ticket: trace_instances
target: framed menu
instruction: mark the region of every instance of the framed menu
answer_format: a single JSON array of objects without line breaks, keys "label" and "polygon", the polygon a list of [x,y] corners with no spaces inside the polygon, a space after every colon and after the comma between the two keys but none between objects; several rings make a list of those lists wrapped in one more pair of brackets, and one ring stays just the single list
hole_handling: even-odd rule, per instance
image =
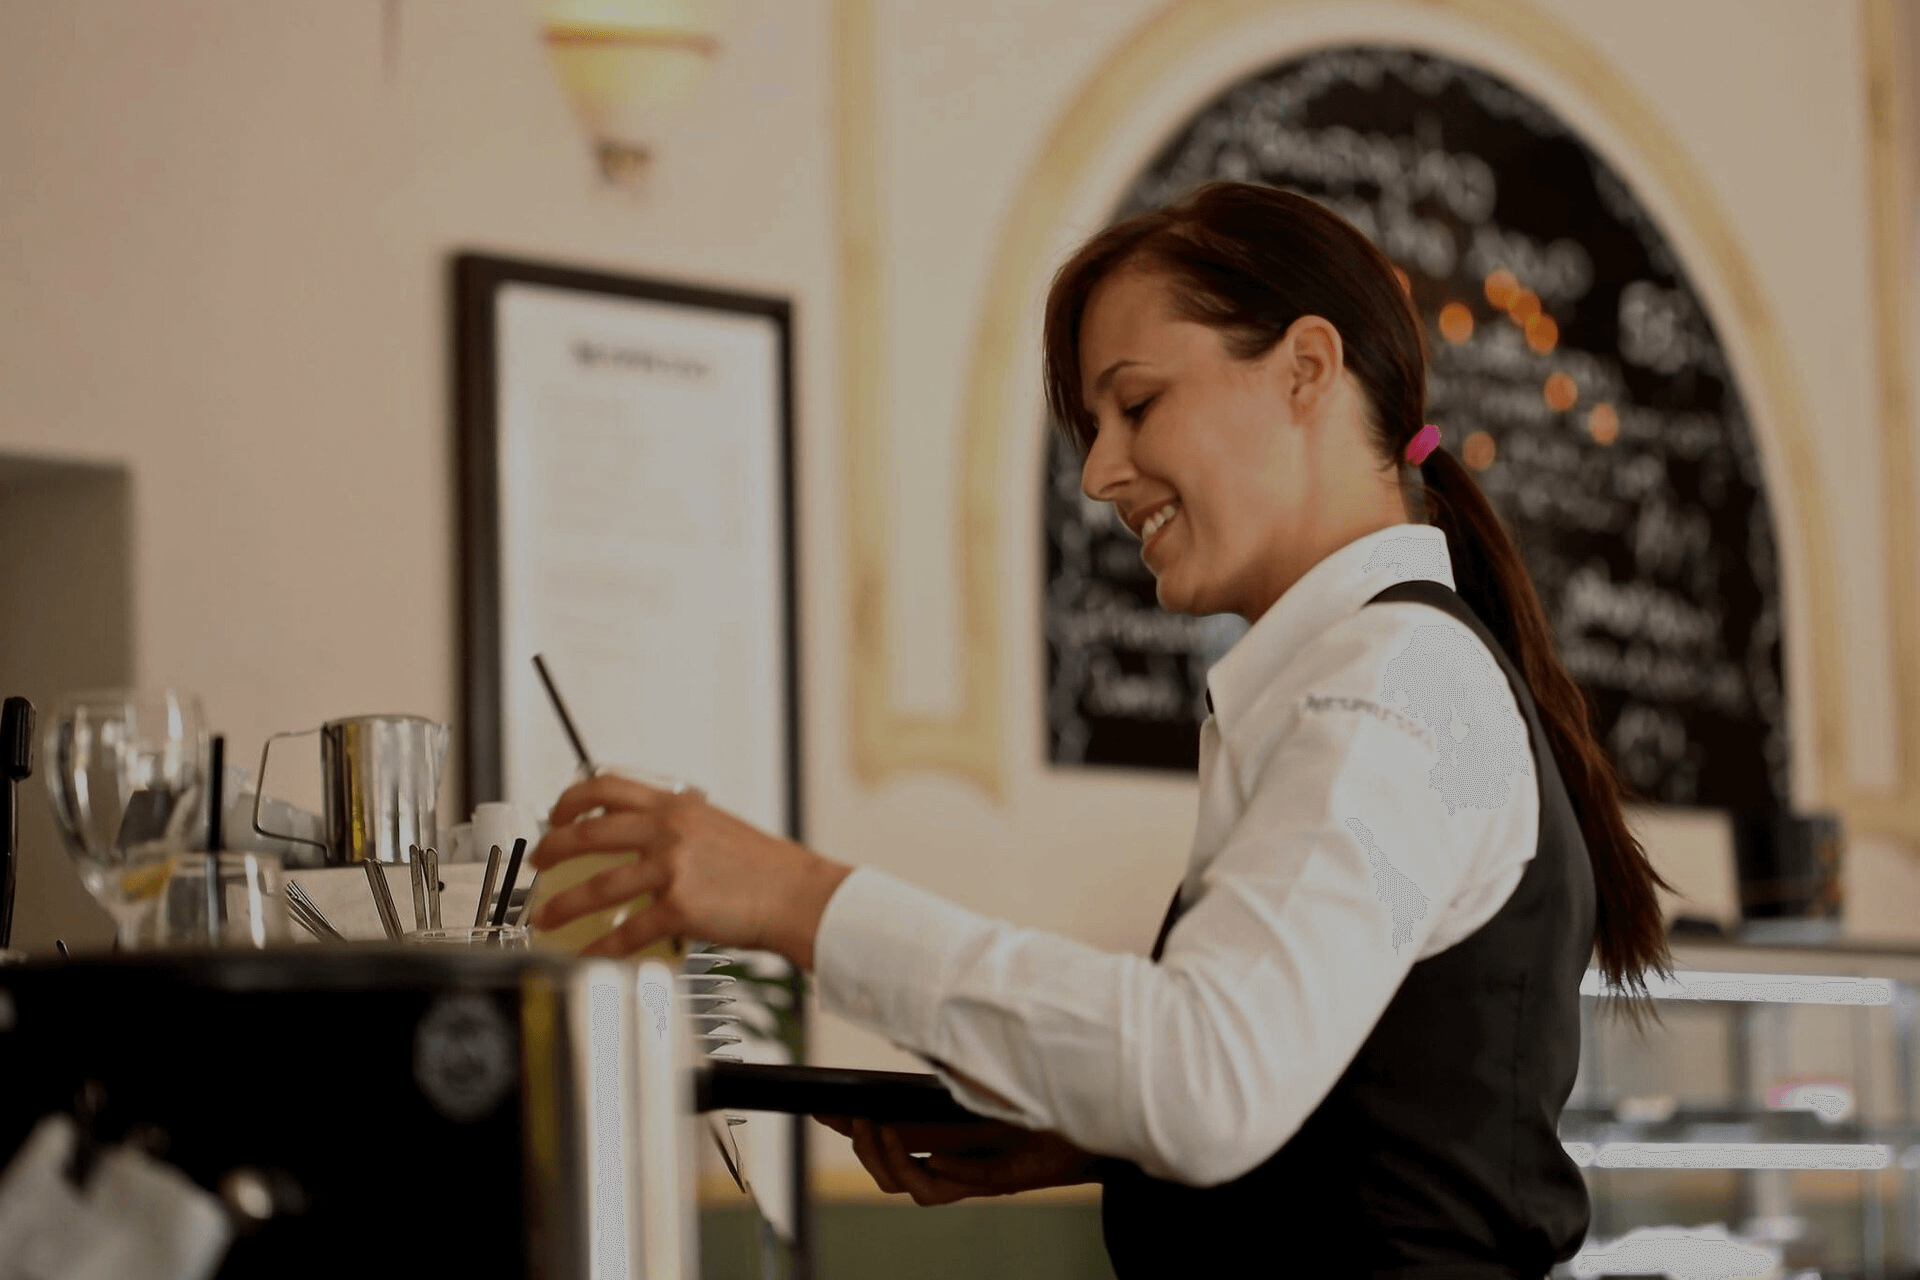
[{"label": "framed menu", "polygon": [[465,806],[495,798],[547,806],[576,774],[576,756],[531,664],[542,653],[593,760],[693,781],[717,804],[773,832],[799,837],[790,305],[787,301],[466,253],[455,258],[456,412],[461,498]]}]

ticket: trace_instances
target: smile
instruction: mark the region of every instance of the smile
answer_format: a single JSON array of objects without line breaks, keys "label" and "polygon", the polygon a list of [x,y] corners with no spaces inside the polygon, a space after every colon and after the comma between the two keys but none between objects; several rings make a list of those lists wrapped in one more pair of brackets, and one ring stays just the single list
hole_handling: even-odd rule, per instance
[{"label": "smile", "polygon": [[1164,506],[1147,518],[1142,524],[1140,533],[1143,553],[1156,534],[1162,529],[1178,514],[1180,504],[1176,502]]}]

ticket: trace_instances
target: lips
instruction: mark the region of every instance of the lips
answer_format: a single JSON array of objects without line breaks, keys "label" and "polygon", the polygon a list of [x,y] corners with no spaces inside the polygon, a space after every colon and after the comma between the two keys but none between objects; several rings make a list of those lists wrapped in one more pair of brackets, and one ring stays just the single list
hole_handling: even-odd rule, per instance
[{"label": "lips", "polygon": [[1142,545],[1141,552],[1143,559],[1159,535],[1175,518],[1179,513],[1181,507],[1177,501],[1162,506],[1151,513],[1142,523],[1140,530]]}]

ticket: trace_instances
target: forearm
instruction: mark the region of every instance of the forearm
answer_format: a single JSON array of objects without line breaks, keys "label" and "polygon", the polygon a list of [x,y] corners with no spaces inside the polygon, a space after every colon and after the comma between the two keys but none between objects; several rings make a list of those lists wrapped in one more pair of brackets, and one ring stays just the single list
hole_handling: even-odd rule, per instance
[{"label": "forearm", "polygon": [[[823,920],[818,988],[825,1008],[862,1023],[935,1063],[966,1106],[1023,1128],[1055,1132],[1089,1151],[1123,1157],[1159,1175],[1202,1182],[1269,1130],[1276,1146],[1293,1123],[1289,1093],[1267,1077],[1288,1066],[1260,1028],[1261,1019],[1183,971],[1166,969],[1134,955],[1104,953],[1074,941],[993,922],[875,873],[862,872]],[[1246,996],[1255,1002],[1272,995],[1256,985]]]}]

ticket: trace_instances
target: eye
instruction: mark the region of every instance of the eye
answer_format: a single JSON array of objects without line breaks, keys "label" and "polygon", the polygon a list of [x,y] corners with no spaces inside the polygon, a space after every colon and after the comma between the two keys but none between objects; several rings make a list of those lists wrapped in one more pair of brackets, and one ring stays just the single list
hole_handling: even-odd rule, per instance
[{"label": "eye", "polygon": [[1122,416],[1131,423],[1138,424],[1157,397],[1150,396],[1122,408]]}]

